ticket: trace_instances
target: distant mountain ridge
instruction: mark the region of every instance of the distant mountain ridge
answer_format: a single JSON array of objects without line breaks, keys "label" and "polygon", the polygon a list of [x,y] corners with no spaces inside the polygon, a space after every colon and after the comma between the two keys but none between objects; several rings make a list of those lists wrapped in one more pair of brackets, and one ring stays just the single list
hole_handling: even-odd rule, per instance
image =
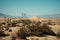
[{"label": "distant mountain ridge", "polygon": [[60,18],[60,14],[53,14],[49,15],[41,15],[41,17],[46,18]]},{"label": "distant mountain ridge", "polygon": [[[41,15],[38,17],[49,18],[60,18],[60,14],[53,14],[49,15]],[[21,18],[18,16],[13,16],[1,13],[0,12],[0,17],[5,17],[16,18]]]},{"label": "distant mountain ridge", "polygon": [[11,18],[15,16],[8,15],[1,13],[0,12],[0,17],[10,17]]}]

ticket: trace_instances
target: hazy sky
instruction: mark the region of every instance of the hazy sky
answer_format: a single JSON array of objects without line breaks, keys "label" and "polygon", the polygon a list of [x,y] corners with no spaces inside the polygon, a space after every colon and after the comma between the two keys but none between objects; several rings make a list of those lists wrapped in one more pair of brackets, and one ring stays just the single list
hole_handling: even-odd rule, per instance
[{"label": "hazy sky", "polygon": [[40,16],[38,15],[42,15],[55,14],[60,14],[60,0],[0,0],[0,13],[4,13],[4,14],[16,16],[20,16],[22,12],[27,14],[29,16],[36,15]]}]

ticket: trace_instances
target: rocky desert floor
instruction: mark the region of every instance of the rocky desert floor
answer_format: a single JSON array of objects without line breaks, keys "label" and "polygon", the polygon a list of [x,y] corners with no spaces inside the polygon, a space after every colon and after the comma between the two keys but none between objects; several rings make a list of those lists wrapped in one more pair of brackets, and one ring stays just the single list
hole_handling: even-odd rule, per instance
[{"label": "rocky desert floor", "polygon": [[[1,36],[1,34],[0,34],[0,40],[25,40],[25,39],[21,39],[17,35],[18,30],[20,30],[21,27],[22,27],[23,23],[19,23],[21,19],[23,20],[27,20],[25,18],[16,18],[17,19],[13,18],[11,20],[9,18],[0,18],[0,26],[3,27],[3,29],[2,30],[4,30],[4,33],[9,35],[8,36]],[[48,26],[51,27],[51,29],[55,34],[57,34],[56,36],[53,36],[53,35],[46,35],[46,36],[26,36],[27,40],[60,40],[60,37],[57,36],[59,34],[60,35],[60,18],[57,18],[57,19],[55,18],[53,19],[50,18],[50,19],[48,18],[31,17],[31,18],[28,18],[29,20],[31,20],[31,21],[35,21],[36,23],[37,21],[41,21],[43,25],[43,23],[46,23]],[[9,28],[9,30],[8,31],[6,31],[6,28],[4,28],[5,26],[7,26],[7,30]],[[7,24],[9,23],[10,25]],[[12,24],[10,22],[12,22]],[[15,22],[17,22],[17,24]],[[14,25],[14,24],[16,24]],[[28,21],[27,22],[28,22]],[[7,22],[8,22],[8,23]],[[13,24],[13,25],[12,24]],[[0,30],[1,30],[1,29]],[[24,32],[23,32],[24,33]],[[23,34],[22,34],[23,35]]]}]

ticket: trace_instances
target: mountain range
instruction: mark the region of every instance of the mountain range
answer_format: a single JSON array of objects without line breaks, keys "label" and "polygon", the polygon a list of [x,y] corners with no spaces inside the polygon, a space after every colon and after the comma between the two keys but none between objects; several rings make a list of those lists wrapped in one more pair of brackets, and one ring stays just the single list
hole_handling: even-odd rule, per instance
[{"label": "mountain range", "polygon": [[41,17],[46,18],[60,18],[60,14],[51,14],[47,15],[41,15]]},{"label": "mountain range", "polygon": [[[51,15],[42,15],[38,17],[49,18],[60,18],[60,14],[53,14]],[[18,18],[18,15],[17,17],[15,16],[8,15],[6,14],[0,13],[0,17],[7,17],[14,18]]]},{"label": "mountain range", "polygon": [[0,12],[0,17],[7,17],[14,18],[14,16],[9,15],[1,13]]}]

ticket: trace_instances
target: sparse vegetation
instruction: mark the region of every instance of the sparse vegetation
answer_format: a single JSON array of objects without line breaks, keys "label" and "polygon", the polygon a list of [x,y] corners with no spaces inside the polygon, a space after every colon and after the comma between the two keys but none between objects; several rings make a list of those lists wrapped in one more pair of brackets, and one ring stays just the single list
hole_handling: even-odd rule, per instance
[{"label": "sparse vegetation", "polygon": [[[59,32],[60,30],[58,30],[57,35],[51,30],[51,27],[49,27],[50,25],[56,26],[52,24],[52,22],[51,21],[48,21],[48,23],[45,21],[43,23],[40,20],[38,21],[29,20],[29,19],[19,19],[19,20],[12,20],[12,21],[8,21],[8,22],[2,22],[0,23],[0,37],[2,37],[8,35],[9,36],[11,35],[12,36],[12,40],[16,40],[17,37],[19,38],[19,40],[21,39],[23,39],[23,40],[27,40],[27,38],[26,37],[30,37],[31,36],[43,37],[43,36],[46,37],[46,35],[52,35],[52,36],[57,36],[59,38],[60,37],[60,32]],[[14,29],[13,28],[15,28],[15,27],[19,27],[20,29],[18,30],[18,32],[16,32],[17,33],[17,36],[15,36],[16,34],[10,35],[15,32],[13,30],[15,30],[16,31],[18,28]],[[37,38],[37,39],[32,38],[31,40],[40,40]],[[8,33],[10,33],[10,34],[6,34],[5,31],[8,31]],[[47,38],[45,38],[45,40],[49,40]],[[20,24],[22,24],[20,28]],[[19,26],[15,25],[18,24]],[[12,28],[12,29],[9,29],[9,28]],[[13,29],[13,30],[12,29]],[[14,36],[13,36],[14,35]]]}]

